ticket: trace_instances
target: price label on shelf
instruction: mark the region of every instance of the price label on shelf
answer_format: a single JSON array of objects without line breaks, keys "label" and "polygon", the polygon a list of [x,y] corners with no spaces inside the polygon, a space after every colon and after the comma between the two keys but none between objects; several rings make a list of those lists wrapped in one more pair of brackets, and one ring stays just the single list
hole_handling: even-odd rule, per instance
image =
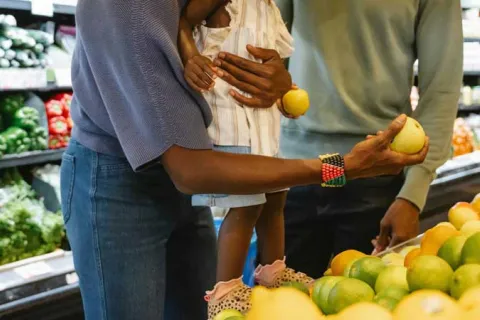
[{"label": "price label on shelf", "polygon": [[44,275],[49,273],[53,271],[51,267],[44,262],[42,260],[41,262],[33,263],[23,266],[22,266],[15,269],[13,270],[24,279],[28,279]]},{"label": "price label on shelf", "polygon": [[54,68],[56,86],[61,87],[70,87],[72,86],[71,77],[71,69],[67,68],[57,69],[59,68],[55,69]]},{"label": "price label on shelf", "polygon": [[47,75],[45,70],[41,69],[0,69],[0,90],[15,90],[32,89],[45,88],[47,85]]},{"label": "price label on shelf", "polygon": [[31,0],[31,12],[33,15],[37,15],[51,17],[53,16],[54,12],[53,0]]}]

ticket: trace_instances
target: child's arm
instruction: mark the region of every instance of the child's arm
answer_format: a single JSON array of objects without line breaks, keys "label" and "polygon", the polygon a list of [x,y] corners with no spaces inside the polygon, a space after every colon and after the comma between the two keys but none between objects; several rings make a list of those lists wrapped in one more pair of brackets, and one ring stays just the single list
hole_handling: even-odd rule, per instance
[{"label": "child's arm", "polygon": [[200,92],[211,89],[214,85],[214,80],[216,76],[214,72],[215,68],[212,63],[208,58],[201,56],[196,46],[193,36],[193,28],[203,22],[209,15],[217,10],[221,5],[225,3],[225,0],[190,0],[186,6],[180,19],[179,29],[178,46],[181,58],[185,67],[185,78],[191,87]]}]

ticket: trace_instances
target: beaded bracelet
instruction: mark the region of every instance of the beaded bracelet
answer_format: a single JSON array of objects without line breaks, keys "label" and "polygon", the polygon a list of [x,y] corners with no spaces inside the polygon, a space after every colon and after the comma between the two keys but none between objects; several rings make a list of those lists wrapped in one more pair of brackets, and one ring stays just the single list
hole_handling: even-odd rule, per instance
[{"label": "beaded bracelet", "polygon": [[338,154],[328,154],[319,156],[319,157],[322,162],[322,187],[343,187],[346,183],[346,179],[344,165],[344,161],[343,157]]}]

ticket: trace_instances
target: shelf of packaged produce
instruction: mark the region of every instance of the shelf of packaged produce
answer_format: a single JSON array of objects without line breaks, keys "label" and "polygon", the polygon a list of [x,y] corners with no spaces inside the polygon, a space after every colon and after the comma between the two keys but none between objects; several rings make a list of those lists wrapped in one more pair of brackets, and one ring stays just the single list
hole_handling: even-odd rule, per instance
[{"label": "shelf of packaged produce", "polygon": [[456,157],[450,160],[437,170],[437,178],[433,181],[432,186],[437,186],[448,183],[452,183],[456,180],[460,180],[464,178],[469,177],[476,175],[480,175],[480,150],[472,153]]},{"label": "shelf of packaged produce", "polygon": [[461,3],[462,7],[467,9],[474,8],[480,8],[480,0],[462,0]]},{"label": "shelf of packaged produce", "polygon": [[0,92],[19,91],[23,90],[40,91],[55,91],[64,90],[68,91],[72,88],[70,72],[70,68],[58,68],[36,69],[31,68],[29,69],[16,69],[12,68],[10,69],[0,69]]},{"label": "shelf of packaged produce", "polygon": [[461,112],[468,112],[475,113],[480,112],[480,104],[478,105],[472,105],[466,106],[464,105],[460,105],[458,111]]},{"label": "shelf of packaged produce", "polygon": [[[54,13],[75,15],[75,13],[77,0],[53,0],[53,11]],[[4,9],[23,10],[31,11],[32,7],[32,0],[0,0],[0,8]]]},{"label": "shelf of packaged produce", "polygon": [[78,282],[78,278],[75,272],[71,252],[67,252],[62,250],[58,250],[49,254],[38,256],[2,266],[0,266],[0,318],[15,302],[65,286],[70,285],[74,285]]},{"label": "shelf of packaged produce", "polygon": [[64,149],[58,149],[56,150],[34,151],[18,154],[12,154],[6,155],[0,159],[0,169],[22,166],[45,163],[53,161],[57,161],[61,160]]}]

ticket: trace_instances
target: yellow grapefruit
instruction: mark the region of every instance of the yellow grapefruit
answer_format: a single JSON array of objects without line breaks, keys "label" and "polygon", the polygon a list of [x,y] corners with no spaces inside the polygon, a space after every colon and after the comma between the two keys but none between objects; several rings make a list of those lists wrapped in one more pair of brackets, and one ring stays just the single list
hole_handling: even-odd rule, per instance
[{"label": "yellow grapefruit", "polygon": [[445,293],[433,290],[420,290],[408,296],[399,303],[394,312],[394,320],[461,320],[464,313],[463,309],[451,298],[447,295]]},{"label": "yellow grapefruit", "polygon": [[466,310],[470,310],[479,306],[480,306],[480,286],[476,286],[476,287],[471,288],[464,292],[458,302],[460,306]]},{"label": "yellow grapefruit", "polygon": [[351,306],[347,308],[339,314],[336,319],[341,320],[393,320],[391,313],[379,306],[373,303],[369,302],[362,302]]},{"label": "yellow grapefruit", "polygon": [[[288,320],[296,319],[313,320],[323,320],[323,315],[309,298],[309,297],[296,289],[283,287],[278,289],[270,290],[261,287],[259,288],[254,288],[252,292],[252,305],[251,309],[246,316],[246,320],[263,320],[267,319]],[[256,293],[259,289],[261,291]]]}]

